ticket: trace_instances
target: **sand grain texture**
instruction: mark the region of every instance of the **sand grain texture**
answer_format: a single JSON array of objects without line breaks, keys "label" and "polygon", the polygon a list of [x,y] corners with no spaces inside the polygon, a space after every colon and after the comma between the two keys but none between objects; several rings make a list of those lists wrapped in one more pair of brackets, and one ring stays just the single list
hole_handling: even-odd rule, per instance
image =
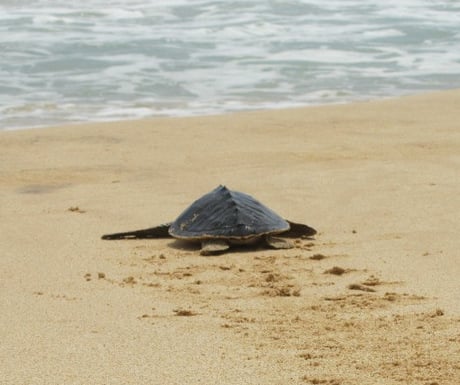
[{"label": "sand grain texture", "polygon": [[[459,90],[396,99],[347,105],[233,114],[223,116],[106,123],[0,133],[0,371],[3,384],[316,384],[339,385],[366,384],[457,385],[460,381],[460,220],[460,161]],[[292,250],[239,250],[216,257],[201,257],[196,247],[171,240],[101,241],[101,234],[143,228],[174,219],[189,203],[219,184],[249,193],[289,219],[311,225],[320,231],[314,240],[300,240]]]}]

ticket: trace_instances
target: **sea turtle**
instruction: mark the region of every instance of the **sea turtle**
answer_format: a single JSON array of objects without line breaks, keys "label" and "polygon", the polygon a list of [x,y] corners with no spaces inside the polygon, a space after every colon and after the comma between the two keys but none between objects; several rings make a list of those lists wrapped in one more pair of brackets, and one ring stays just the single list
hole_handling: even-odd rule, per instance
[{"label": "sea turtle", "polygon": [[293,244],[289,241],[274,235],[293,238],[316,235],[316,230],[306,225],[287,221],[270,209],[249,195],[241,192],[230,190],[224,186],[220,185],[191,204],[175,221],[147,229],[103,235],[102,239],[108,240],[138,238],[163,238],[171,236],[175,238],[201,243],[201,255],[217,254],[226,250],[232,245],[252,244],[263,240],[268,246],[278,249],[292,248]]}]

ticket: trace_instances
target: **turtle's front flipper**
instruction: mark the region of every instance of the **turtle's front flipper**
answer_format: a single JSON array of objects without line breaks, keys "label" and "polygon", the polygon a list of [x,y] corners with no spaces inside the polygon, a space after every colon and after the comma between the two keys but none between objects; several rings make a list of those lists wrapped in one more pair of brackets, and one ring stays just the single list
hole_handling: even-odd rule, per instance
[{"label": "turtle's front flipper", "polygon": [[294,247],[293,243],[291,241],[281,238],[275,237],[270,235],[266,235],[265,240],[268,245],[273,248],[278,249],[289,249]]},{"label": "turtle's front flipper", "polygon": [[293,222],[287,220],[291,228],[287,231],[282,233],[282,236],[285,237],[294,238],[307,237],[315,235],[317,232],[315,229],[304,224],[297,223]]},{"label": "turtle's front flipper", "polygon": [[168,230],[171,224],[167,223],[162,225],[150,228],[135,231],[127,232],[123,232],[103,235],[101,238],[105,240],[130,239],[134,239],[157,238],[165,238],[170,237]]},{"label": "turtle's front flipper", "polygon": [[211,255],[218,254],[229,249],[229,245],[227,241],[219,239],[206,239],[208,240],[203,240],[201,243],[201,249],[200,254],[203,255]]}]

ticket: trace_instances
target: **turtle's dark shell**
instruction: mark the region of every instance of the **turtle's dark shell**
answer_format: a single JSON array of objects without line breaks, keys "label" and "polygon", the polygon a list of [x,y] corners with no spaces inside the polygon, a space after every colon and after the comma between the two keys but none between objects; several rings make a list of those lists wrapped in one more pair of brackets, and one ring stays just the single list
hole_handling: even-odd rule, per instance
[{"label": "turtle's dark shell", "polygon": [[184,239],[197,240],[209,238],[234,239],[248,239],[266,234],[275,234],[287,231],[290,227],[289,223],[273,211],[249,195],[228,189],[224,186],[219,186],[190,205],[171,225],[169,229],[169,234],[174,237]]},{"label": "turtle's dark shell", "polygon": [[[293,248],[295,244],[284,238],[295,238],[308,237],[316,234],[316,230],[304,224],[287,221],[249,195],[228,189],[224,186],[220,186],[193,203],[173,222],[145,229],[102,235],[103,240],[124,239],[157,238],[173,237],[201,243],[200,255],[215,255],[229,249],[231,245],[237,245],[254,244],[263,240],[267,246],[277,249],[284,249]],[[273,235],[280,234],[281,238]]]}]

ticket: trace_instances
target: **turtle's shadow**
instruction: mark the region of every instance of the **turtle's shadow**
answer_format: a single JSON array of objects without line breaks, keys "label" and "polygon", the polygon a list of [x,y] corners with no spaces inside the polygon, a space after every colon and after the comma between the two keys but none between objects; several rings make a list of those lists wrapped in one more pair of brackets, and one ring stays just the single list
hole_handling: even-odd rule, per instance
[{"label": "turtle's shadow", "polygon": [[[262,241],[255,244],[245,245],[231,245],[230,249],[227,250],[220,253],[217,253],[213,256],[217,256],[234,252],[243,253],[250,253],[258,251],[265,251],[274,250]],[[178,239],[174,239],[166,245],[173,249],[183,251],[196,252],[200,252],[201,246],[199,243],[186,241]],[[307,239],[313,239],[308,237]]]},{"label": "turtle's shadow", "polygon": [[173,239],[172,241],[167,244],[167,246],[171,248],[176,250],[187,251],[199,251],[200,249],[200,244],[198,243],[190,242],[178,239]]}]

